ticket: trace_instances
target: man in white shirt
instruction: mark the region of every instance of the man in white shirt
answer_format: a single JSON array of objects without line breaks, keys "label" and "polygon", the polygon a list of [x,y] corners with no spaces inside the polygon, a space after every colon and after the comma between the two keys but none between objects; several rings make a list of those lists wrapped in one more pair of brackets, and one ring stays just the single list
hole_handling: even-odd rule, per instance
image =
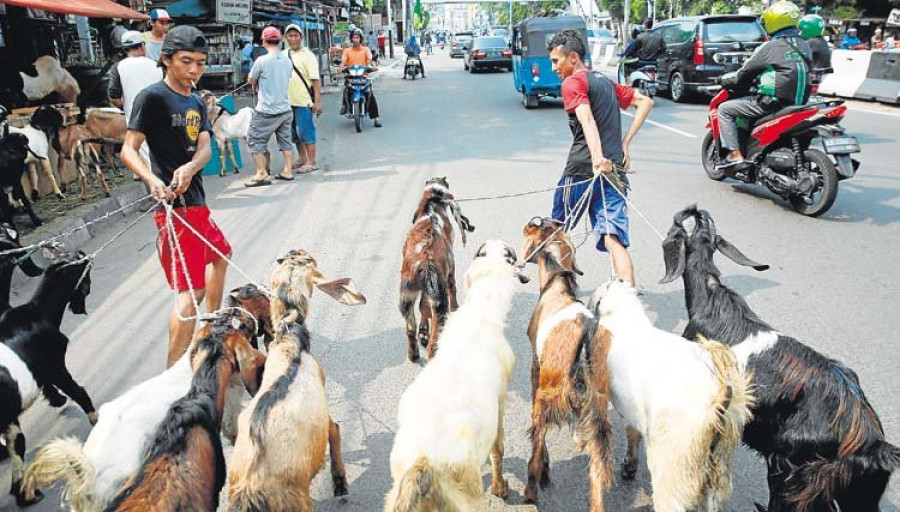
[{"label": "man in white shirt", "polygon": [[[126,58],[120,61],[110,72],[109,79],[108,95],[111,103],[125,112],[126,124],[130,122],[134,99],[144,89],[154,83],[161,81],[163,77],[161,68],[152,60],[146,57],[146,48],[144,39],[141,33],[136,31],[127,31],[122,37],[121,41],[123,49],[126,53]],[[139,155],[150,166],[149,149],[146,142],[141,147]]]},{"label": "man in white shirt", "polygon": [[285,29],[285,37],[289,45],[288,55],[291,60],[293,68],[288,88],[289,99],[294,115],[294,127],[297,137],[297,145],[299,156],[299,168],[297,172],[301,174],[318,170],[316,159],[316,129],[314,117],[322,114],[320,76],[317,58],[307,47],[303,46],[303,34],[298,26],[292,24]]}]

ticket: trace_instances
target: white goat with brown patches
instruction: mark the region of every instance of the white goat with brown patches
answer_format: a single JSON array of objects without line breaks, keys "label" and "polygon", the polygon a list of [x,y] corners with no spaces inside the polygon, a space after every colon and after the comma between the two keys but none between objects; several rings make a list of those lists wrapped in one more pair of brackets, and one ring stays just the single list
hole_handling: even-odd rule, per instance
[{"label": "white goat with brown patches", "polygon": [[754,401],[750,390],[749,377],[741,371],[731,350],[721,343],[704,340],[698,344],[654,327],[647,316],[634,288],[617,279],[599,287],[594,296],[595,310],[600,328],[612,334],[608,357],[613,406],[628,422],[628,449],[623,474],[632,479],[637,469],[637,452],[642,436],[647,442],[647,461],[652,480],[654,510],[658,512],[678,512],[693,509],[711,512],[721,510],[731,493],[731,465],[744,426],[751,418],[750,409]]},{"label": "white goat with brown patches", "polygon": [[348,486],[340,448],[340,430],[329,413],[325,390],[325,376],[322,368],[310,352],[310,337],[305,322],[313,286],[318,287],[343,304],[365,304],[365,298],[348,278],[327,282],[313,258],[304,251],[292,251],[280,260],[272,276],[273,299],[271,307],[276,334],[274,340],[268,347],[269,352],[260,392],[248,405],[239,418],[238,435],[228,471],[228,511],[306,512],[311,510],[310,483],[324,464],[326,445],[331,447],[331,471],[335,497],[347,494]]},{"label": "white goat with brown patches", "polygon": [[440,337],[441,350],[402,395],[398,415],[400,425],[391,454],[391,469],[394,485],[387,497],[385,511],[390,512],[445,510],[469,511],[483,508],[484,495],[480,468],[490,453],[492,466],[491,493],[502,498],[508,494],[508,484],[503,478],[502,462],[504,451],[503,415],[508,380],[515,364],[515,357],[504,335],[506,320],[515,291],[517,278],[526,280],[515,268],[515,251],[500,240],[484,242],[464,277],[468,291],[466,303],[450,316]]}]

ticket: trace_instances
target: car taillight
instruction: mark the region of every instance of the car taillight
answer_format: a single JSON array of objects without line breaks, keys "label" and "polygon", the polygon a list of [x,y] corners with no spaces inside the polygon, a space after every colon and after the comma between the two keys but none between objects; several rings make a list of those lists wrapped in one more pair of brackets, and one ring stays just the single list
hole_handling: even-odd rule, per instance
[{"label": "car taillight", "polygon": [[475,50],[472,55],[473,60],[474,59],[477,59],[486,57],[486,54],[478,50]]},{"label": "car taillight", "polygon": [[844,116],[847,110],[847,106],[841,105],[823,114],[824,117],[830,119],[839,118]]},{"label": "car taillight", "polygon": [[698,38],[695,42],[694,49],[693,65],[701,65],[705,64],[704,46],[702,39]]},{"label": "car taillight", "polygon": [[504,50],[502,53],[503,56],[507,57],[512,55],[512,51],[510,50]]},{"label": "car taillight", "polygon": [[537,63],[533,63],[532,70],[532,74],[534,77],[538,77],[540,73],[539,65]]},{"label": "car taillight", "polygon": [[452,48],[453,47],[456,47],[457,45],[457,41],[456,43],[455,41],[451,43]]}]

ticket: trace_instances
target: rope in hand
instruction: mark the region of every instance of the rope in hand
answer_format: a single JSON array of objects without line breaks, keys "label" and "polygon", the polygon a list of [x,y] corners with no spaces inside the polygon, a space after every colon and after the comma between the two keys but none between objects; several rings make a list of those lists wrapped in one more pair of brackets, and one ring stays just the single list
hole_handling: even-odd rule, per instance
[{"label": "rope in hand", "polygon": [[[584,193],[572,209],[571,214],[562,224],[547,237],[533,250],[524,258],[519,261],[526,262],[530,260],[530,259],[547,245],[553,237],[562,230],[567,228],[570,220],[576,217],[575,212],[588,207],[587,198],[588,200],[588,194]],[[590,182],[593,183],[599,177],[595,175],[593,178],[578,183]]]},{"label": "rope in hand", "polygon": [[552,191],[574,187],[578,185],[593,181],[593,179],[588,179],[564,185],[523,192],[506,194],[491,196],[485,196],[469,198],[456,199],[456,203],[463,202],[470,202],[520,197],[542,193]]}]

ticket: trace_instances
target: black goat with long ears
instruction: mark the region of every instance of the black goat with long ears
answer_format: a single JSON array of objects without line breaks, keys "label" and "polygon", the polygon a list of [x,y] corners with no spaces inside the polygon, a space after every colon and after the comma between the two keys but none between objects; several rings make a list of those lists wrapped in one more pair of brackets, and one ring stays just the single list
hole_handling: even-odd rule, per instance
[{"label": "black goat with long ears", "polygon": [[61,407],[67,400],[60,392],[74,399],[87,415],[92,424],[97,422],[97,414],[90,398],[83,388],[74,380],[65,365],[65,357],[69,340],[59,329],[66,306],[75,314],[86,314],[85,300],[90,291],[89,262],[82,252],[65,255],[49,267],[31,301],[9,310],[0,317],[0,431],[5,437],[7,449],[12,460],[12,479],[11,494],[15,495],[18,506],[29,505],[41,499],[40,491],[25,493],[20,490],[24,471],[25,440],[18,422],[19,416],[34,403],[41,391],[52,407]]},{"label": "black goat with long ears", "polygon": [[[709,213],[691,206],[675,215],[672,227],[663,243],[666,271],[662,284],[682,276],[684,283],[689,322],[683,336],[692,339],[699,335],[726,343],[732,347],[738,360],[753,376],[757,398],[752,421],[745,426],[743,442],[764,457],[768,464],[769,512],[876,511],[892,472],[900,466],[900,449],[885,441],[881,422],[862,391],[856,373],[838,361],[828,358],[797,340],[775,330],[758,317],[739,295],[722,284],[712,257],[717,250],[738,264],[764,270],[769,267],[750,260],[719,234]],[[689,218],[694,218],[695,226],[689,234],[682,223]]]}]

